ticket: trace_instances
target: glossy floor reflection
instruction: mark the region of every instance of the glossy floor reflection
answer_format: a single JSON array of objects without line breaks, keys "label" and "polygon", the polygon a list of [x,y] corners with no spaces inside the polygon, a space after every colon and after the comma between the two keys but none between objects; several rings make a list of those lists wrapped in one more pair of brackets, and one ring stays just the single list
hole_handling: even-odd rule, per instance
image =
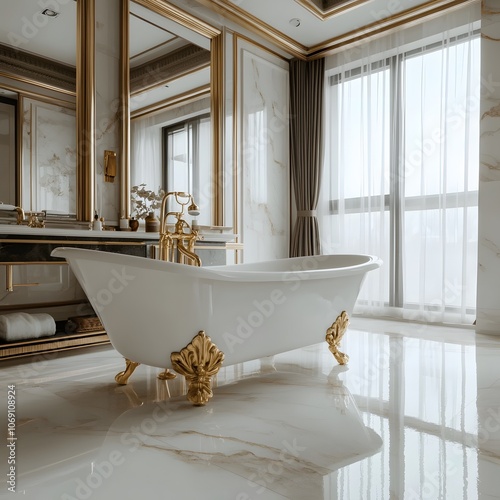
[{"label": "glossy floor reflection", "polygon": [[500,499],[500,338],[477,336],[470,330],[354,318],[342,346],[351,358],[347,370],[337,365],[325,343],[222,369],[217,378],[213,400],[204,408],[193,407],[184,399],[185,385],[181,377],[167,382],[155,379],[160,370],[139,366],[127,386],[117,387],[112,378],[123,366],[120,356],[109,347],[73,353],[26,359],[23,363],[4,362],[0,367],[2,436],[7,428],[6,410],[8,385],[16,385],[16,496],[9,492],[6,479],[8,450],[4,445],[1,455],[0,497],[57,500],[142,498],[150,500],[170,498],[189,499],[197,498],[246,500],[255,499]]}]

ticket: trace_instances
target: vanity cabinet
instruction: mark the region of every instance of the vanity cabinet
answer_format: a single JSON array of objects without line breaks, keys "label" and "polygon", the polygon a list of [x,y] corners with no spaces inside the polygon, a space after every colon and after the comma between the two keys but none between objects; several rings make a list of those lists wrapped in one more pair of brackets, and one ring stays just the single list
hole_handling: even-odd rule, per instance
[{"label": "vanity cabinet", "polygon": [[[65,260],[51,257],[51,253],[54,248],[65,246],[122,253],[143,257],[149,257],[152,247],[157,241],[157,235],[148,238],[145,232],[131,236],[126,233],[104,231],[100,232],[76,230],[57,230],[22,228],[9,232],[8,228],[0,233],[0,265],[5,284],[0,305],[0,315],[19,311],[35,313],[68,310],[75,310],[75,317],[79,313],[93,313],[83,292],[73,291],[76,287],[81,290],[76,281],[68,277],[71,273]],[[56,318],[57,333],[53,336],[6,342],[0,339],[0,360],[21,357],[28,355],[46,353],[94,345],[108,344],[109,340],[104,330],[69,333],[65,331],[66,318]],[[28,274],[27,266],[39,266],[64,267],[59,271],[62,282],[69,282],[60,286],[54,299],[53,285],[45,285],[46,292],[38,293],[36,300],[30,300],[29,287],[37,287],[44,288],[43,284],[24,282],[19,275]],[[10,294],[17,300],[6,301]]]},{"label": "vanity cabinet", "polygon": [[[0,232],[0,279],[4,280],[3,292],[0,296],[0,315],[15,312],[48,312],[56,318],[57,332],[55,336],[6,342],[0,339],[0,360],[4,360],[32,355],[79,348],[88,346],[108,344],[109,340],[104,330],[75,333],[66,333],[65,326],[67,319],[72,316],[92,313],[91,307],[64,259],[55,258],[50,255],[54,248],[65,246],[120,253],[149,258],[155,258],[158,242],[158,233],[109,231],[96,231],[53,229],[36,229],[25,227],[5,226]],[[231,244],[224,241],[201,241],[196,244],[195,249],[205,265],[222,265],[226,263],[226,251]],[[23,282],[22,270],[29,270],[28,266],[34,266],[60,277],[61,285],[46,285],[29,282],[28,272],[24,273],[28,282]],[[36,300],[31,300],[29,290],[43,289],[44,285],[47,290],[38,292]]]}]

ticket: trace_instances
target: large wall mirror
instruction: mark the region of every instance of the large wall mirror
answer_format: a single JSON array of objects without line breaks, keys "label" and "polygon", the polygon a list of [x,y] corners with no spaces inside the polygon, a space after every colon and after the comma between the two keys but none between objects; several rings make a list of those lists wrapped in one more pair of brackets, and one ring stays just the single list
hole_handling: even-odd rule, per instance
[{"label": "large wall mirror", "polygon": [[42,7],[43,2],[34,2],[30,0],[11,0],[3,10],[0,19],[0,88],[1,101],[0,136],[2,159],[9,159],[0,163],[1,192],[0,201],[9,204],[21,205],[26,210],[52,212],[75,218],[77,197],[87,195],[76,188],[76,121],[75,117],[76,85],[76,34],[77,15],[75,2],[55,2],[53,9]]},{"label": "large wall mirror", "polygon": [[130,85],[130,186],[145,185],[145,189],[156,191],[161,187],[168,191],[184,191],[192,193],[201,210],[198,222],[202,225],[221,225],[219,202],[222,197],[220,191],[220,165],[219,152],[221,100],[219,80],[220,66],[217,62],[220,52],[220,32],[171,5],[153,0],[130,1],[129,21]]},{"label": "large wall mirror", "polygon": [[[161,185],[170,189],[198,189],[199,203],[206,205],[204,222],[222,226],[221,137],[223,109],[222,87],[222,36],[220,31],[162,0],[129,0],[129,21],[131,36],[122,47],[129,47],[130,57],[122,57],[122,75],[129,75],[131,121],[123,123],[124,131],[129,127],[133,135],[131,141],[125,132],[123,163],[125,168],[121,187],[122,213],[130,213],[130,186],[144,183],[154,191]],[[51,211],[71,216],[77,213],[85,220],[88,210],[81,209],[83,204],[89,204],[93,194],[91,182],[83,182],[77,171],[77,148],[75,112],[78,97],[76,93],[77,35],[77,1],[57,1],[57,11],[52,11],[31,0],[5,0],[8,5],[0,17],[0,96],[4,96],[0,117],[0,140],[3,156],[12,159],[0,163],[3,192],[1,202],[20,205],[31,211]],[[187,185],[176,186],[173,178],[155,164],[163,154],[163,148],[153,161],[150,156],[148,129],[155,129],[155,141],[162,142],[163,128],[182,121],[186,121],[184,138],[175,141],[176,148],[168,153],[180,173],[185,165],[192,165],[194,154],[178,150],[179,144],[193,141],[193,135],[208,128],[210,134],[208,151],[205,143],[198,148],[197,156],[206,161],[202,171],[206,178],[196,180],[190,177]],[[193,127],[193,119],[208,113],[210,128],[205,121]],[[17,126],[12,124],[13,109]]]}]

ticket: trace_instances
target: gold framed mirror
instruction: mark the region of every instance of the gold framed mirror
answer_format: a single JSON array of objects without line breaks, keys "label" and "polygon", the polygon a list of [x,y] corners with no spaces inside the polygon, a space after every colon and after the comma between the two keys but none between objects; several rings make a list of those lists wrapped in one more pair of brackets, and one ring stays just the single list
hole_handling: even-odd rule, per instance
[{"label": "gold framed mirror", "polygon": [[[157,113],[161,107],[173,107],[199,99],[210,99],[211,143],[211,180],[210,184],[212,209],[211,225],[223,225],[222,143],[223,131],[223,88],[222,67],[223,47],[221,31],[175,6],[160,0],[129,0],[127,7],[127,15],[122,15],[122,83],[121,98],[124,105],[122,144],[122,155],[124,167],[124,173],[121,186],[121,198],[120,207],[122,215],[130,215],[131,211],[130,201],[131,183],[134,166],[134,160],[131,154],[131,121],[145,115]],[[177,82],[182,80],[181,74],[190,72],[185,59],[196,59],[198,65],[203,66],[203,51],[198,49],[203,46],[209,50],[209,85],[188,85],[187,90],[171,93],[158,104],[148,102],[146,97],[144,106],[140,107],[133,104],[131,109],[131,97],[144,96],[146,91],[163,86],[171,81],[163,75],[161,68],[138,64],[136,56],[139,51],[134,47],[134,65],[131,79],[130,40],[131,19],[134,24],[138,18],[157,26],[191,42],[180,47],[176,46],[172,66],[180,66],[175,61],[176,56],[185,69],[177,68],[178,74],[171,79]],[[175,24],[174,28],[159,25],[164,23],[152,21],[142,8]],[[166,46],[167,42],[159,42],[157,47]],[[148,82],[146,77],[153,75],[152,82]],[[142,78],[141,85],[137,83]],[[155,189],[159,186],[149,186]]]},{"label": "gold framed mirror", "polygon": [[75,219],[77,197],[87,197],[87,192],[76,188],[76,126],[75,119],[76,83],[75,79],[77,62],[76,47],[77,8],[75,2],[54,2],[49,9],[31,0],[20,0],[11,3],[0,18],[0,94],[17,103],[15,115],[10,121],[7,135],[2,132],[2,147],[10,143],[8,155],[11,161],[2,162],[0,174],[5,184],[0,201],[14,205],[21,205],[25,210],[39,212],[43,210],[64,214],[70,219]]}]

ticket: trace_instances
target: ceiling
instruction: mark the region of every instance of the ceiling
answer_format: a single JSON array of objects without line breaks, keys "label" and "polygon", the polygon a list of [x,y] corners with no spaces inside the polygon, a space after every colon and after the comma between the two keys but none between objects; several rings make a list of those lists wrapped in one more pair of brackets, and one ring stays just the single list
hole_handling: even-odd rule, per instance
[{"label": "ceiling", "polygon": [[[169,0],[179,6],[188,6],[193,13],[199,11],[201,5],[213,13],[212,19],[217,22],[221,16],[273,42],[293,56],[304,58],[320,57],[339,50],[350,43],[354,43],[365,37],[385,33],[402,25],[420,20],[424,17],[435,15],[445,9],[454,8],[477,0],[271,0],[193,0]],[[317,5],[324,5],[325,9],[319,9]]]},{"label": "ceiling", "polygon": [[[351,34],[366,26],[379,29],[415,15],[420,16],[422,12],[431,12],[442,7],[464,3],[471,0],[271,0],[172,0],[173,3],[195,15],[200,14],[211,17],[214,25],[221,25],[221,15],[245,27],[275,40],[292,52],[310,53]],[[2,0],[2,15],[0,19],[0,43],[8,45],[75,66],[76,1],[56,2],[60,16],[56,18],[49,18],[41,15],[40,3],[32,0]],[[130,25],[131,37],[131,56],[135,55],[166,41],[164,29],[141,21],[140,17],[132,16]],[[135,3],[131,3],[132,10],[141,9]],[[327,5],[323,13],[316,5]]]},{"label": "ceiling", "polygon": [[[368,34],[380,33],[395,28],[399,25],[446,8],[457,6],[474,0],[271,0],[169,0],[169,2],[216,27],[225,25],[273,42],[291,57],[313,57],[327,54],[350,42],[355,41]],[[59,15],[55,18],[42,16],[40,3],[32,0],[2,0],[2,14],[0,18],[0,44],[7,45],[73,66],[76,64],[76,1],[57,2]],[[186,41],[186,29],[132,1],[130,21],[130,43],[131,69],[190,42],[209,49],[209,41],[196,33]],[[175,92],[175,86],[170,85],[155,92],[164,99]],[[198,86],[209,81],[209,72],[205,68],[193,84]],[[161,98],[156,95],[137,99],[134,105]]]}]

